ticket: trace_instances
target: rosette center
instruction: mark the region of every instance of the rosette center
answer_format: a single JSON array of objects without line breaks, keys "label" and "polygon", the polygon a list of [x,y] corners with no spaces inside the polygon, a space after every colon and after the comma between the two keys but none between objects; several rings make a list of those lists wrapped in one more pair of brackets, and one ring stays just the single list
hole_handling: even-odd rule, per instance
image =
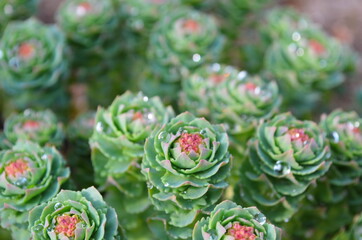
[{"label": "rosette center", "polygon": [[288,131],[288,132],[290,136],[291,141],[295,141],[300,140],[303,142],[306,142],[310,140],[309,136],[305,133],[304,129],[293,128]]},{"label": "rosette center", "polygon": [[34,131],[38,130],[41,124],[37,121],[33,120],[27,120],[27,121],[23,123],[22,127],[24,131],[31,132],[29,131]]},{"label": "rosette center", "polygon": [[21,59],[26,60],[27,60],[35,56],[36,49],[34,45],[30,43],[25,42],[25,43],[20,44],[20,45],[18,49],[18,55]]},{"label": "rosette center", "polygon": [[58,234],[63,234],[68,237],[73,237],[75,234],[76,225],[80,222],[79,218],[75,215],[72,216],[68,215],[61,215],[56,218],[57,223],[55,227],[55,232]]},{"label": "rosette center", "polygon": [[235,240],[252,240],[256,239],[256,235],[254,233],[254,228],[252,227],[242,226],[238,223],[234,223],[230,229],[229,228],[227,234],[233,237],[234,237]]},{"label": "rosette center", "polygon": [[313,52],[317,54],[317,55],[321,55],[325,53],[326,51],[326,49],[324,45],[318,41],[316,40],[310,40],[309,43],[310,48],[314,51]]},{"label": "rosette center", "polygon": [[192,19],[187,19],[183,21],[182,25],[182,29],[186,32],[191,33],[195,33],[199,31],[200,31],[201,26],[200,25],[198,22]]},{"label": "rosette center", "polygon": [[5,167],[5,171],[8,176],[17,178],[18,177],[22,176],[29,171],[29,167],[27,162],[22,159],[18,159],[15,161],[10,163]]},{"label": "rosette center", "polygon": [[179,143],[182,150],[182,152],[184,152],[188,154],[192,151],[199,154],[200,152],[200,146],[203,142],[203,138],[200,134],[196,133],[182,133],[181,137],[178,139],[178,143]]},{"label": "rosette center", "polygon": [[88,2],[82,2],[78,4],[75,9],[76,15],[81,16],[83,16],[88,13],[92,10],[92,5]]}]

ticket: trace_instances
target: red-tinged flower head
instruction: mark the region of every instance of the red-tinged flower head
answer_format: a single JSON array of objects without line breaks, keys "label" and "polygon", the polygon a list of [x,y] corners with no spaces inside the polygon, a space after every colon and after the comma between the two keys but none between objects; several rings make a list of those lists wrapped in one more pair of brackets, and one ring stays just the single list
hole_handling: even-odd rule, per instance
[{"label": "red-tinged flower head", "polygon": [[233,237],[234,237],[235,240],[254,240],[256,239],[256,235],[254,233],[254,228],[252,227],[242,226],[238,223],[234,223],[230,229],[228,230],[227,234]]},{"label": "red-tinged flower head", "polygon": [[40,123],[37,121],[31,120],[29,120],[25,122],[24,123],[22,126],[22,128],[26,131],[32,131],[36,130],[40,127]]},{"label": "red-tinged flower head", "polygon": [[18,55],[21,59],[26,60],[32,58],[35,54],[36,50],[34,45],[30,43],[25,42],[20,45],[18,49]]},{"label": "red-tinged flower head", "polygon": [[201,27],[199,23],[196,21],[192,19],[186,19],[188,20],[184,20],[182,26],[185,31],[190,33],[194,33],[199,31]]},{"label": "red-tinged flower head", "polygon": [[308,135],[305,133],[304,129],[293,128],[288,131],[288,132],[290,136],[291,141],[295,141],[300,140],[303,142],[305,142],[309,140],[310,139]]},{"label": "red-tinged flower head", "polygon": [[309,43],[309,45],[314,52],[318,55],[321,55],[325,53],[326,51],[326,50],[325,46],[318,41],[316,40],[310,40]]},{"label": "red-tinged flower head", "polygon": [[181,137],[178,139],[178,143],[180,144],[182,151],[188,154],[189,153],[193,150],[195,153],[199,153],[200,151],[199,147],[201,143],[202,145],[203,139],[200,134],[194,133],[188,134],[190,133],[182,133]]},{"label": "red-tinged flower head", "polygon": [[27,172],[29,171],[29,167],[27,162],[22,159],[17,159],[17,160],[8,164],[5,168],[5,173],[9,176],[14,177],[18,177],[23,175]]},{"label": "red-tinged flower head", "polygon": [[76,215],[71,216],[69,215],[60,215],[62,216],[58,216],[56,220],[57,222],[55,229],[55,231],[57,234],[61,234],[62,233],[67,237],[73,237],[75,234],[76,224],[80,222],[80,221]]},{"label": "red-tinged flower head", "polygon": [[224,73],[226,74],[214,74],[210,77],[212,81],[214,84],[218,84],[225,81],[230,75],[229,73]]}]

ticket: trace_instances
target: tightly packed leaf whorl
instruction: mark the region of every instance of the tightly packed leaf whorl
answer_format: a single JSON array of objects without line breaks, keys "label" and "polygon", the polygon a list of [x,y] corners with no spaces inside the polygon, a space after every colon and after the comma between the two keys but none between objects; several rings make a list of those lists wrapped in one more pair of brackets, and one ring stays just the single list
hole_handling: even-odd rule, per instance
[{"label": "tightly packed leaf whorl", "polygon": [[38,144],[27,141],[18,141],[10,150],[4,150],[0,152],[0,175],[1,179],[0,184],[0,218],[1,226],[7,228],[11,229],[22,228],[26,230],[28,211],[37,205],[46,202],[58,193],[62,185],[69,177],[70,171],[65,166],[65,162],[61,154],[53,147],[46,147],[42,148]]},{"label": "tightly packed leaf whorl", "polygon": [[297,210],[300,199],[304,197],[304,193],[309,185],[327,172],[331,163],[328,159],[330,155],[328,143],[324,137],[321,129],[314,122],[308,121],[300,121],[290,114],[286,113],[277,115],[270,120],[263,123],[258,127],[256,137],[250,144],[250,151],[249,158],[242,165],[240,187],[241,185],[241,192],[240,199],[248,206],[256,206],[260,209],[273,221],[283,221],[291,217]]},{"label": "tightly packed leaf whorl", "polygon": [[24,109],[33,106],[39,108],[59,105],[64,102],[63,98],[65,95],[63,87],[63,81],[68,72],[68,62],[65,56],[66,49],[64,36],[56,26],[47,26],[34,19],[29,19],[22,22],[14,22],[8,25],[0,41],[0,48],[2,55],[0,62],[0,83],[5,92],[10,96],[9,103],[16,109]]},{"label": "tightly packed leaf whorl", "polygon": [[93,187],[91,187],[78,192],[66,190],[63,190],[50,201],[34,208],[29,215],[29,228],[31,232],[33,240],[62,239],[87,240],[117,240],[126,239],[119,235],[118,228],[119,230],[117,215],[114,209],[108,206],[104,201],[101,194]]},{"label": "tightly packed leaf whorl", "polygon": [[[141,93],[137,94],[128,92],[116,98],[112,104],[106,109],[99,108],[96,115],[94,131],[90,141],[92,151],[91,155],[93,166],[95,173],[95,181],[99,184],[107,189],[107,199],[116,209],[121,217],[120,220],[126,229],[130,231],[136,227],[138,220],[130,220],[135,217],[139,218],[135,213],[139,214],[147,210],[150,205],[145,177],[141,173],[141,161],[143,154],[144,145],[146,138],[150,135],[154,128],[159,127],[163,124],[167,123],[174,115],[173,110],[169,107],[165,107],[158,97],[149,98]],[[141,219],[140,223],[145,221],[145,219]]]},{"label": "tightly packed leaf whorl", "polygon": [[256,239],[263,240],[281,240],[281,231],[273,225],[269,223],[267,223],[266,218],[258,209],[254,207],[244,208],[230,201],[224,201],[217,205],[207,218],[204,218],[197,222],[193,231],[193,240],[208,240],[213,239],[236,240],[252,240]]},{"label": "tightly packed leaf whorl", "polygon": [[23,112],[18,114],[13,114],[5,119],[4,126],[4,134],[7,139],[10,143],[14,144],[20,139],[25,140],[29,140],[37,143],[42,146],[47,145],[53,145],[57,147],[61,147],[64,139],[64,132],[62,124],[58,120],[57,118],[51,110],[37,111],[28,109]]},{"label": "tightly packed leaf whorl", "polygon": [[[323,115],[320,124],[330,142],[332,153],[331,157],[333,164],[330,170],[326,176],[320,183],[322,186],[318,190],[317,194],[323,202],[336,203],[346,199],[352,206],[360,206],[361,204],[361,188],[359,185],[361,184],[362,168],[362,137],[361,133],[362,125],[362,120],[356,112],[347,112],[338,109],[327,115]],[[360,207],[359,208],[358,212],[362,210]]]},{"label": "tightly packed leaf whorl", "polygon": [[228,138],[225,129],[218,125],[212,125],[206,120],[202,118],[197,118],[189,113],[183,113],[174,118],[168,123],[162,127],[154,130],[151,136],[146,141],[144,158],[142,164],[142,169],[149,185],[149,196],[153,204],[157,210],[167,213],[168,220],[162,221],[166,226],[158,225],[157,231],[161,231],[161,226],[166,230],[165,236],[167,236],[171,239],[186,238],[191,236],[191,231],[192,225],[199,217],[200,212],[207,212],[220,198],[223,191],[228,185],[226,181],[230,171],[231,158],[228,152]]},{"label": "tightly packed leaf whorl", "polygon": [[193,70],[205,63],[215,62],[219,58],[223,45],[224,41],[218,30],[215,20],[210,16],[192,9],[183,7],[174,10],[161,18],[151,33],[148,53],[148,57],[152,72],[156,75],[161,77],[166,82],[178,82],[188,71]]}]

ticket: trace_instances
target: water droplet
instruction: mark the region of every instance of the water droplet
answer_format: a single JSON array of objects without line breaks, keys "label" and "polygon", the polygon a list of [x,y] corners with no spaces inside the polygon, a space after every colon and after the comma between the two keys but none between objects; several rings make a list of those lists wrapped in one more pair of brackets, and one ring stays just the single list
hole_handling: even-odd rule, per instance
[{"label": "water droplet", "polygon": [[20,65],[20,62],[18,58],[16,57],[14,57],[10,59],[8,65],[9,63],[9,66],[13,68],[18,69]]},{"label": "water droplet", "polygon": [[54,231],[55,227],[56,226],[52,225],[48,227],[47,230],[49,232],[50,232]]},{"label": "water droplet", "polygon": [[320,66],[323,68],[327,67],[327,61],[323,59],[321,60],[320,61]]},{"label": "water droplet", "polygon": [[59,209],[63,207],[63,204],[59,203],[56,203],[54,206],[55,211],[56,210]]},{"label": "water droplet", "polygon": [[254,217],[256,221],[257,221],[262,225],[266,223],[266,219],[265,215],[261,214],[263,213],[259,213],[254,216]]},{"label": "water droplet", "polygon": [[18,178],[15,182],[15,185],[19,187],[23,187],[23,186],[27,185],[28,181],[27,178],[23,177]]},{"label": "water droplet", "polygon": [[313,195],[309,194],[308,193],[307,198],[308,200],[313,201],[315,200],[313,199],[315,199]]},{"label": "water droplet", "polygon": [[246,78],[247,74],[248,75],[246,71],[242,71],[238,73],[238,79],[242,80],[242,79]]},{"label": "water droplet", "polygon": [[147,115],[147,119],[152,122],[155,120],[155,115],[152,113],[148,113]]},{"label": "water droplet", "polygon": [[147,181],[147,186],[149,189],[153,189],[154,185],[148,182]]},{"label": "water droplet", "polygon": [[192,57],[193,61],[195,62],[199,62],[201,60],[201,56],[198,54],[194,54]]},{"label": "water droplet", "polygon": [[5,15],[12,15],[14,11],[13,6],[9,4],[6,4],[4,7],[4,11]]},{"label": "water droplet", "polygon": [[83,227],[81,228],[86,228],[87,226],[87,224],[83,222],[81,226]]},{"label": "water droplet", "polygon": [[158,138],[158,139],[162,141],[163,140],[165,140],[168,134],[166,134],[168,133],[163,131],[159,133]]},{"label": "water droplet", "polygon": [[33,228],[33,229],[35,232],[39,232],[43,230],[43,225],[41,224],[38,225]]},{"label": "water droplet", "polygon": [[338,133],[334,131],[334,132],[331,133],[331,136],[334,143],[338,143],[340,139],[339,138],[339,134]]},{"label": "water droplet", "polygon": [[304,49],[302,48],[298,48],[296,51],[296,55],[300,57],[304,55]]},{"label": "water droplet", "polygon": [[98,122],[96,125],[96,131],[98,132],[102,132],[103,130],[103,126],[101,122]]},{"label": "water droplet", "polygon": [[308,140],[304,141],[303,144],[304,146],[310,143],[310,141]]},{"label": "water droplet", "polygon": [[260,87],[256,87],[254,90],[254,94],[257,95],[259,95],[261,92],[261,88]]},{"label": "water droplet", "polygon": [[167,183],[166,181],[164,184],[165,187],[168,187],[169,185],[168,181]]},{"label": "water droplet", "polygon": [[150,99],[146,96],[144,96],[143,99],[144,102],[148,102],[149,100]]},{"label": "water droplet", "polygon": [[87,13],[88,9],[84,6],[80,4],[81,5],[76,6],[76,7],[75,11],[77,16],[81,17],[85,15]]},{"label": "water droplet", "polygon": [[47,160],[48,159],[48,155],[47,154],[43,154],[41,157],[42,160]]},{"label": "water droplet", "polygon": [[201,135],[205,135],[207,132],[207,130],[206,129],[202,129],[200,132]]},{"label": "water droplet", "polygon": [[356,121],[354,124],[355,129],[356,128],[359,128],[360,124],[360,122]]},{"label": "water droplet", "polygon": [[182,133],[185,134],[189,132],[187,130],[183,130]]},{"label": "water droplet", "polygon": [[31,112],[31,110],[30,109],[26,109],[24,112],[25,117],[26,116],[30,116]]},{"label": "water droplet", "polygon": [[220,64],[216,63],[212,65],[212,70],[216,72],[220,71],[221,67]]},{"label": "water droplet", "polygon": [[299,41],[301,38],[301,34],[298,32],[294,32],[292,35],[292,39],[295,41]]},{"label": "water droplet", "polygon": [[288,163],[280,161],[277,161],[273,168],[273,169],[277,174],[282,175],[286,175],[290,173],[291,169],[290,165]]},{"label": "water droplet", "polygon": [[289,221],[288,217],[287,219],[284,220],[285,223],[288,223]]},{"label": "water droplet", "polygon": [[138,20],[136,21],[135,21],[133,25],[135,29],[140,30],[144,28],[144,24],[143,21],[139,20]]},{"label": "water droplet", "polygon": [[329,150],[326,155],[326,158],[329,159],[331,158],[331,152]]},{"label": "water droplet", "polygon": [[185,194],[188,192],[186,191],[181,192],[184,194]]},{"label": "water droplet", "polygon": [[3,52],[4,51],[0,50],[0,59],[4,58],[3,57]]}]

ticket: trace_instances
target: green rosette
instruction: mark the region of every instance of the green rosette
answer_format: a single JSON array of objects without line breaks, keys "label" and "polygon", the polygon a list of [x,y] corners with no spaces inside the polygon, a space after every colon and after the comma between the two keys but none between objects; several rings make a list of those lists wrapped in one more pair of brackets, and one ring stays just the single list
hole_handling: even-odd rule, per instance
[{"label": "green rosette", "polygon": [[0,64],[1,68],[0,71],[1,85],[3,89],[8,95],[7,100],[12,109],[25,109],[33,106],[39,108],[50,107],[62,107],[66,102],[66,96],[63,84],[68,72],[68,62],[65,56],[66,49],[65,44],[65,40],[61,32],[54,26],[47,26],[34,19],[29,19],[22,22],[14,22],[8,25],[0,41],[0,49],[1,55]]},{"label": "green rosette", "polygon": [[106,109],[99,108],[96,115],[95,128],[92,136],[90,139],[92,161],[95,174],[95,181],[100,185],[107,189],[107,201],[116,208],[120,216],[128,216],[120,218],[121,222],[129,232],[133,232],[137,233],[137,229],[139,218],[136,214],[141,213],[146,211],[150,205],[147,192],[147,187],[145,179],[141,172],[141,162],[145,140],[151,133],[153,129],[167,123],[174,115],[173,110],[169,107],[165,107],[158,97],[149,98],[141,93],[135,94],[127,92],[116,98],[112,104]]},{"label": "green rosette", "polygon": [[304,195],[309,185],[325,174],[328,170],[331,163],[328,159],[330,156],[330,152],[328,143],[324,137],[322,131],[317,124],[311,121],[300,121],[288,113],[277,115],[270,120],[263,123],[258,127],[255,139],[250,142],[249,156],[247,160],[242,163],[240,185],[241,189],[240,194],[240,201],[247,206],[257,206],[271,221],[278,222],[288,220],[298,210],[299,204]]},{"label": "green rosette", "polygon": [[95,55],[102,59],[102,65],[109,61],[113,61],[112,57],[118,54],[121,44],[114,44],[115,38],[120,25],[120,15],[117,2],[113,0],[105,0],[101,1],[91,0],[66,0],[61,6],[57,14],[57,22],[60,27],[65,33],[68,41],[75,53],[75,61],[79,61],[80,65],[88,61],[87,57]]},{"label": "green rosette", "polygon": [[213,105],[217,101],[213,101],[216,96],[216,89],[224,86],[223,83],[233,78],[238,78],[239,71],[235,68],[231,66],[223,65],[217,63],[209,64],[201,67],[195,71],[190,75],[186,77],[182,80],[182,89],[181,98],[179,103],[181,109],[185,111],[187,110],[196,115],[197,116],[204,117],[210,120],[212,116],[211,112],[215,110]]},{"label": "green rosette", "polygon": [[0,3],[0,7],[3,11],[3,12],[0,16],[0,36],[2,31],[5,27],[9,21],[25,19],[36,13],[37,8],[39,0],[10,0],[12,1],[6,0],[1,0]]},{"label": "green rosette", "polygon": [[[360,178],[362,175],[362,137],[361,132],[362,126],[362,120],[356,112],[346,112],[338,109],[327,115],[326,114],[322,116],[320,124],[330,142],[332,153],[333,164],[330,170],[322,182],[330,186],[323,191],[321,191],[325,194],[321,194],[325,202],[335,203],[344,200],[348,200],[351,205],[361,205],[361,197],[359,192]],[[328,195],[325,190],[329,189]]]},{"label": "green rosette", "polygon": [[[273,41],[266,51],[264,61],[264,70],[276,78],[286,100],[293,103],[298,103],[304,108],[310,108],[315,101],[319,99],[321,94],[326,91],[334,88],[342,83],[346,79],[346,74],[352,71],[356,63],[355,55],[351,52],[349,48],[328,35],[316,26],[308,25],[306,21],[304,23],[310,28],[296,27],[291,23],[283,25],[278,19],[275,27],[271,25],[272,29],[278,29],[273,33],[268,34],[273,37]],[[304,101],[308,98],[308,102]]]},{"label": "green rosette", "polygon": [[219,125],[211,125],[208,121],[203,118],[197,118],[191,114],[186,112],[181,114],[174,118],[168,123],[160,128],[155,129],[152,134],[146,141],[144,150],[145,152],[142,164],[142,170],[147,180],[149,187],[149,197],[157,210],[166,213],[150,220],[150,225],[153,232],[163,239],[190,239],[193,225],[200,217],[203,213],[207,213],[220,198],[224,190],[228,185],[226,180],[230,172],[231,157],[228,151],[228,137],[225,129]]},{"label": "green rosette", "polygon": [[56,195],[59,191],[62,185],[69,177],[70,171],[65,166],[65,162],[61,154],[53,147],[41,147],[37,144],[32,142],[19,140],[10,150],[4,150],[0,152],[0,210],[0,218],[1,226],[13,230],[13,236],[19,236],[21,231],[23,233],[22,237],[16,239],[29,240],[29,232],[26,231],[27,227],[27,219],[29,210],[37,205],[47,201]]},{"label": "green rosette", "polygon": [[183,104],[182,108],[187,109],[196,114],[210,119],[214,122],[222,123],[226,124],[231,142],[230,150],[235,159],[234,163],[233,172],[236,181],[238,181],[239,170],[241,162],[245,157],[246,153],[246,142],[253,136],[255,129],[261,120],[270,118],[277,110],[281,103],[277,85],[274,81],[268,81],[263,77],[255,75],[250,75],[244,71],[237,71],[234,67],[217,64],[215,64],[202,67],[189,77],[183,80],[182,84],[183,88]]},{"label": "green rosette", "polygon": [[253,207],[244,208],[230,201],[223,201],[222,203],[218,204],[208,217],[202,219],[198,222],[196,224],[193,231],[193,240],[208,240],[212,239],[219,240],[243,240],[241,239],[250,240],[256,239],[265,240],[281,240],[281,230],[266,221],[266,218],[257,208]]},{"label": "green rosette", "polygon": [[61,147],[64,139],[64,132],[62,124],[58,120],[54,113],[50,110],[38,111],[28,109],[23,112],[18,114],[13,114],[5,119],[4,126],[4,135],[9,143],[15,144],[19,140],[28,140],[37,143],[42,146],[49,145],[53,145],[58,148]]},{"label": "green rosette", "polygon": [[[154,94],[156,95],[168,84],[174,84],[178,85],[182,77],[186,76],[188,72],[194,70],[203,64],[217,61],[222,51],[224,39],[220,34],[216,22],[213,17],[189,8],[181,7],[170,12],[161,18],[151,33],[150,38],[150,42],[148,50],[148,59],[151,71],[156,79],[160,78],[161,82],[157,88],[149,89],[144,89],[150,92],[150,95]],[[171,93],[166,91],[162,93],[174,97]],[[146,81],[152,81],[152,77],[145,80]]]},{"label": "green rosette", "polygon": [[73,77],[75,81],[82,82],[87,85],[87,94],[89,103],[93,107],[100,105],[105,106],[111,103],[113,99],[121,90],[121,83],[122,77],[119,68],[121,67],[120,56],[123,47],[120,27],[121,25],[121,19],[119,1],[113,0],[104,0],[100,1],[94,0],[67,0],[62,3],[57,13],[56,19],[59,26],[64,32],[67,38],[68,43],[71,49],[72,57]]},{"label": "green rosette", "polygon": [[93,187],[77,191],[63,190],[48,202],[35,207],[29,214],[29,228],[31,232],[33,240],[62,239],[87,240],[120,240],[125,238],[120,236],[118,231],[119,227],[116,211],[107,205],[104,201],[101,194]]},{"label": "green rosette", "polygon": [[91,111],[80,114],[72,121],[67,128],[67,138],[68,142],[67,149],[67,157],[70,166],[72,170],[72,178],[76,180],[75,183],[78,188],[82,188],[94,185],[94,175],[93,168],[91,162],[91,150],[89,144],[89,139],[92,135],[95,124],[95,112]]},{"label": "green rosette", "polygon": [[271,46],[273,42],[277,42],[281,39],[288,38],[292,38],[293,33],[305,30],[309,28],[316,28],[316,26],[307,18],[293,9],[291,8],[277,7],[267,11],[264,17],[262,17],[260,21],[243,30],[241,50],[242,64],[247,70],[254,73],[258,73],[264,69],[264,59],[267,49]]}]

